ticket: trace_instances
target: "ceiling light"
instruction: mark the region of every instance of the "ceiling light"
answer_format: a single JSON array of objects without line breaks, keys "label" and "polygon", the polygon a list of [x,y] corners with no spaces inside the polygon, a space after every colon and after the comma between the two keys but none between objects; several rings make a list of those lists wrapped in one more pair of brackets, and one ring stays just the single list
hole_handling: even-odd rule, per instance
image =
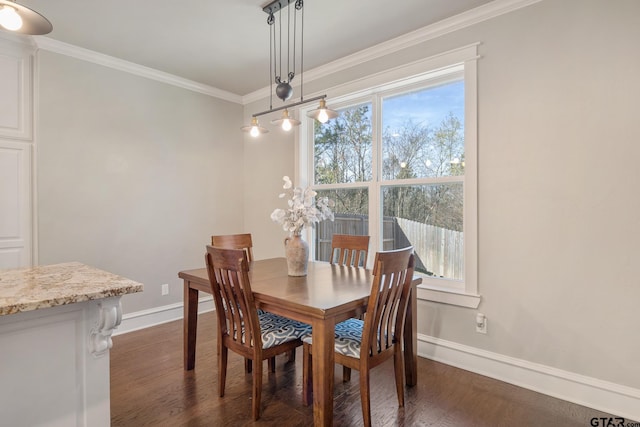
[{"label": "ceiling light", "polygon": [[43,16],[29,8],[10,0],[0,0],[0,26],[7,30],[22,34],[31,35],[43,35],[51,32],[53,28],[52,24]]},{"label": "ceiling light", "polygon": [[[271,120],[272,124],[281,125],[284,130],[288,130],[302,123],[290,117],[287,109],[300,105],[320,100],[320,106],[317,110],[319,115],[313,117],[323,122],[338,115],[335,111],[326,109],[325,95],[318,96],[307,100],[303,99],[303,77],[302,73],[304,61],[303,45],[304,41],[304,25],[303,0],[275,0],[263,7],[263,11],[268,14],[267,23],[269,27],[270,41],[269,78],[270,82],[269,109],[259,113],[253,114],[253,119],[268,113],[284,110],[281,119]],[[273,108],[273,84],[276,82],[275,95],[284,102],[293,96],[294,90],[292,86],[292,82],[298,74],[300,82],[300,101]],[[243,126],[243,130],[251,126]]]},{"label": "ceiling light", "polygon": [[288,109],[284,109],[281,119],[275,119],[270,122],[275,125],[280,125],[284,131],[290,131],[293,126],[297,126],[302,123],[298,120],[291,118],[289,115]]},{"label": "ceiling light", "polygon": [[12,31],[19,30],[22,26],[22,19],[17,13],[11,6],[3,6],[0,10],[0,25],[6,29]]},{"label": "ceiling light", "polygon": [[265,128],[259,125],[257,117],[253,117],[252,120],[251,125],[242,127],[242,131],[247,132],[254,138],[260,135],[261,134],[270,132]]},{"label": "ceiling light", "polygon": [[315,119],[322,123],[326,123],[330,119],[336,118],[339,114],[337,111],[326,108],[326,101],[323,97],[319,102],[319,106],[318,108],[307,113],[307,116]]}]

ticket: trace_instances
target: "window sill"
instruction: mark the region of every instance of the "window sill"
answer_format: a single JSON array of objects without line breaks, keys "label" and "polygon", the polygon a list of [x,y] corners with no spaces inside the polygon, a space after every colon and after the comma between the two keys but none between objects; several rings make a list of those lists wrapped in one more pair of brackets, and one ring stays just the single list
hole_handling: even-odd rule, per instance
[{"label": "window sill", "polygon": [[478,307],[481,299],[480,295],[466,293],[464,292],[445,288],[426,285],[422,284],[417,287],[417,299],[459,306],[474,309]]}]

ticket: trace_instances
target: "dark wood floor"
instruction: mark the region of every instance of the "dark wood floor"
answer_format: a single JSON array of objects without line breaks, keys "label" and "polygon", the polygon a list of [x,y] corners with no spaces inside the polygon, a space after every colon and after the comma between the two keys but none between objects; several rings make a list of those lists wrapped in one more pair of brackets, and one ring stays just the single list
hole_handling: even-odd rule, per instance
[{"label": "dark wood floor", "polygon": [[[182,354],[182,320],[114,337],[114,345],[111,351],[111,426],[236,426],[255,425],[308,426],[313,424],[312,408],[301,404],[301,347],[295,363],[287,362],[286,356],[278,356],[276,374],[264,372],[261,419],[255,423],[251,419],[251,375],[245,375],[242,359],[231,351],[225,397],[219,398],[217,394],[217,359],[215,353],[215,319],[212,313],[200,315],[198,335],[196,369],[184,372]],[[419,357],[419,385],[405,389],[405,408],[398,408],[393,377],[393,362],[386,363],[372,371],[372,417],[374,426],[589,426],[591,418],[609,415]],[[341,369],[336,369],[334,420],[335,426],[360,426],[362,421],[358,382],[358,373],[354,370],[350,384],[341,382]]]}]

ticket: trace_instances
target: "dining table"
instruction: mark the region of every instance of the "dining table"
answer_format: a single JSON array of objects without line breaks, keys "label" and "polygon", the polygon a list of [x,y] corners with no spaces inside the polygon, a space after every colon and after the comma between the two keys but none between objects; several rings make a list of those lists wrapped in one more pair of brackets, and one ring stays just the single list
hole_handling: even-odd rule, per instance
[{"label": "dining table", "polygon": [[[369,269],[337,265],[319,261],[309,261],[306,276],[289,276],[285,257],[251,261],[249,268],[249,279],[257,308],[312,325],[313,391],[314,426],[333,426],[333,408],[335,324],[365,312],[373,281],[373,272]],[[206,268],[179,271],[178,275],[184,282],[184,370],[192,370],[195,366],[199,292],[212,293]],[[422,282],[422,278],[414,277],[406,316],[403,340],[405,381],[408,386],[417,385],[417,359],[416,286]]]}]

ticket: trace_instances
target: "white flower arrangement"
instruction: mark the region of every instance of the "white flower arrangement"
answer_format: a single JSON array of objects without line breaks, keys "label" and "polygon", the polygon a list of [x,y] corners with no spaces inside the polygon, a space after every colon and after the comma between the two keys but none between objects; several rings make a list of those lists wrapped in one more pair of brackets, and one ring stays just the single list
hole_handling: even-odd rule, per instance
[{"label": "white flower arrangement", "polygon": [[285,192],[280,194],[278,198],[290,197],[287,209],[275,209],[270,216],[272,220],[283,225],[283,229],[289,232],[293,235],[299,235],[304,227],[326,219],[334,220],[334,215],[330,208],[334,206],[334,202],[326,197],[322,197],[315,199],[317,193],[309,187],[303,189],[299,187],[293,187],[293,183],[288,176],[283,176]]}]

